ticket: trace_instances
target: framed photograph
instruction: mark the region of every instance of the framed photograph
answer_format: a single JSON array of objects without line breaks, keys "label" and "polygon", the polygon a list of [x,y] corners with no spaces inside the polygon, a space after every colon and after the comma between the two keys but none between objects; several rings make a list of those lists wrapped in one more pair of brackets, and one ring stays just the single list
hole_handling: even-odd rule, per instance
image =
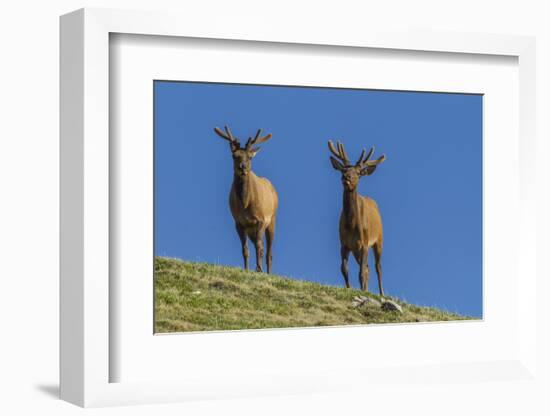
[{"label": "framed photograph", "polygon": [[[154,87],[154,161],[155,333],[435,321],[482,318],[482,94],[387,91],[345,88],[278,86],[155,80]],[[393,153],[394,174],[373,176],[379,165],[388,166],[386,154],[377,157],[373,148],[360,150],[367,137],[375,137],[389,155]],[[256,156],[270,138],[274,161],[264,168],[268,179],[257,174],[262,158]],[[235,135],[253,122],[271,126],[270,133],[258,129],[244,142]],[[360,139],[326,143],[323,130],[332,136],[338,132]],[[224,119],[236,120],[238,127],[206,128]],[[376,297],[368,295],[371,268],[377,279]],[[383,271],[393,278],[383,286],[382,255],[386,249],[390,253]],[[434,306],[430,309],[398,303],[402,299]],[[360,195],[362,183],[371,184],[369,196]],[[410,160],[423,160],[412,170]],[[434,307],[439,303],[456,312]],[[355,260],[357,271],[349,262]]]},{"label": "framed photograph", "polygon": [[403,390],[409,385],[455,382],[520,381],[534,378],[536,339],[534,177],[534,39],[525,37],[472,34],[327,31],[314,25],[308,34],[255,23],[244,33],[234,33],[224,21],[194,22],[192,17],[155,13],[84,9],[61,17],[61,397],[82,407],[364,389],[373,395],[397,378]]}]

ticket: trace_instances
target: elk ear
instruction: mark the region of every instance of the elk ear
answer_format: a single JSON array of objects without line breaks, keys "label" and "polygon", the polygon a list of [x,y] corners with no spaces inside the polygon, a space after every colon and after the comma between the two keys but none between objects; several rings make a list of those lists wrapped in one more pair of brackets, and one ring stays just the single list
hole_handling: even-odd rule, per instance
[{"label": "elk ear", "polygon": [[240,145],[239,144],[234,142],[230,142],[229,145],[230,143],[230,149],[232,153],[235,152],[235,151],[240,149]]},{"label": "elk ear", "polygon": [[330,160],[332,165],[335,170],[342,171],[344,170],[344,165],[334,157],[330,156]]},{"label": "elk ear", "polygon": [[386,157],[387,156],[383,155],[376,160],[367,162],[367,166],[361,169],[360,174],[361,176],[370,175],[374,172],[379,164],[385,161]]},{"label": "elk ear", "polygon": [[362,176],[366,176],[370,175],[376,170],[377,166],[378,165],[374,165],[372,166],[368,166],[364,168],[360,171],[360,175]]},{"label": "elk ear", "polygon": [[251,158],[253,158],[260,150],[260,148],[258,147],[253,147],[255,148],[251,148],[248,152]]}]

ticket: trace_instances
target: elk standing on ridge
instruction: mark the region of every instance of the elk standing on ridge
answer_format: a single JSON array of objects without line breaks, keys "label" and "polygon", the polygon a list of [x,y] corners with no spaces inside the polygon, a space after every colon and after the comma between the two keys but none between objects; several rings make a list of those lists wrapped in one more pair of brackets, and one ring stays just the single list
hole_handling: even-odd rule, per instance
[{"label": "elk standing on ridge", "polygon": [[229,205],[242,246],[242,253],[244,261],[244,267],[247,271],[249,254],[247,242],[247,237],[251,239],[256,249],[256,271],[262,272],[262,266],[264,253],[263,238],[265,233],[267,249],[266,258],[267,272],[271,274],[272,262],[272,247],[275,231],[276,212],[278,205],[278,196],[272,184],[268,179],[256,176],[251,169],[252,158],[257,154],[260,148],[254,146],[265,142],[271,138],[271,134],[261,137],[261,130],[258,130],[254,138],[250,137],[242,149],[238,139],[233,136],[230,129],[225,125],[225,132],[216,127],[214,131],[218,135],[229,142],[233,160],[233,181],[230,193]]},{"label": "elk standing on ridge", "polygon": [[357,194],[357,187],[361,176],[370,175],[376,170],[377,166],[385,160],[385,154],[375,160],[368,160],[374,152],[373,146],[367,155],[364,149],[359,159],[355,165],[351,165],[342,143],[337,142],[337,148],[330,139],[328,143],[329,149],[333,155],[330,159],[333,167],[342,173],[342,183],[344,188],[343,197],[343,209],[340,217],[339,230],[341,245],[341,271],[345,280],[346,287],[350,288],[348,274],[348,258],[351,250],[359,266],[359,281],[362,290],[368,291],[369,270],[368,265],[368,250],[372,246],[374,254],[380,294],[384,295],[382,280],[381,260],[383,241],[383,233],[381,217],[376,203],[373,199]]}]

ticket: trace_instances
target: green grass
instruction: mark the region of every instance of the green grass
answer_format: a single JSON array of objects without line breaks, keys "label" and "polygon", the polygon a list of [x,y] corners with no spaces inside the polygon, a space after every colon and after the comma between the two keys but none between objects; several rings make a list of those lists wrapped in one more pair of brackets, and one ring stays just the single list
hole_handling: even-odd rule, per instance
[{"label": "green grass", "polygon": [[[379,307],[372,305],[355,308],[351,304],[354,297],[366,294],[358,290],[332,286],[260,273],[245,271],[239,268],[181,261],[176,259],[157,257],[155,261],[155,333],[194,331],[323,326],[338,325],[442,321],[471,319],[435,308],[411,305],[392,297],[403,309],[403,313],[382,311]],[[371,297],[381,300],[378,295],[367,294]]]}]

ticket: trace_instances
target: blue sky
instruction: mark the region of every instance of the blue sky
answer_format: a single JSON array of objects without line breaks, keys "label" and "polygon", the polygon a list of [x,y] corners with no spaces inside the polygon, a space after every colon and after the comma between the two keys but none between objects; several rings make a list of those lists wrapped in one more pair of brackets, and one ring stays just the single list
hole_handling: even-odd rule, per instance
[{"label": "blue sky", "polygon": [[[376,147],[374,158],[385,152],[387,158],[374,174],[361,179],[358,192],[376,199],[380,209],[384,228],[383,279],[385,293],[413,303],[444,308],[451,311],[478,317],[482,316],[482,96],[478,95],[198,83],[155,81],[155,255],[242,267],[241,247],[228,206],[228,197],[232,181],[232,161],[228,144],[213,133],[213,127],[227,125],[243,142],[259,128],[274,135],[253,160],[254,173],[269,178],[277,190],[280,198],[273,254],[273,273],[343,287],[340,266],[338,220],[342,205],[341,175],[330,166],[327,138],[342,139],[351,160],[357,159],[362,148]],[[371,274],[368,290],[379,293],[371,252],[369,259]],[[358,266],[350,256],[350,283],[358,288]],[[252,265],[256,264],[253,247],[250,242]]]}]

